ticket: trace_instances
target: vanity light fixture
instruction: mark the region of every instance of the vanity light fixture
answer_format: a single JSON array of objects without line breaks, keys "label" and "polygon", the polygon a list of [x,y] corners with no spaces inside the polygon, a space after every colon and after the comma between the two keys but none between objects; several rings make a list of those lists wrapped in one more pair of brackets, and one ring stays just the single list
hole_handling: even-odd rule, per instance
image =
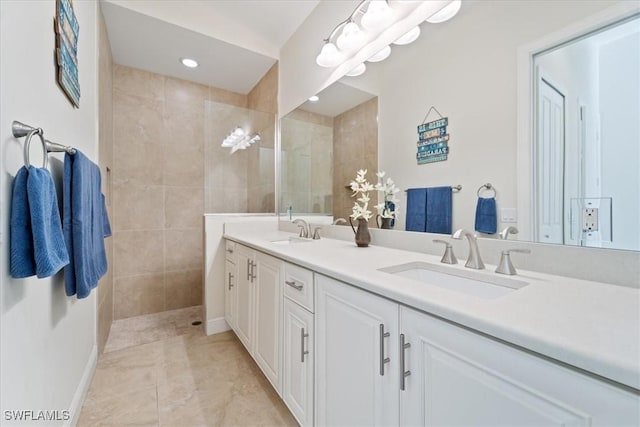
[{"label": "vanity light fixture", "polygon": [[195,68],[199,66],[199,64],[196,60],[189,58],[182,57],[184,58],[180,58],[180,63],[186,67],[191,68]]},{"label": "vanity light fixture", "polygon": [[436,13],[430,17],[426,19],[426,22],[431,23],[441,23],[446,21],[452,18],[457,14],[461,7],[461,0],[453,0],[452,2]]},{"label": "vanity light fixture", "polygon": [[314,95],[310,97],[309,96],[308,101],[312,102],[316,102],[319,101],[319,97],[316,95]]},{"label": "vanity light fixture", "polygon": [[353,77],[362,75],[366,70],[366,65],[363,63],[361,63],[345,74],[346,76]]},{"label": "vanity light fixture", "polygon": [[[358,54],[359,50],[374,41],[391,26],[395,25],[416,9],[415,5],[422,2],[394,0],[391,4],[386,0],[361,0],[348,18],[337,24],[330,33],[316,58],[316,62],[320,67],[332,68],[338,66]],[[461,6],[461,0],[453,0],[425,21],[435,23],[443,22],[453,17],[459,10]],[[404,45],[414,42],[420,35],[421,31],[420,27],[416,26],[394,41],[394,45]],[[369,62],[380,62],[389,56],[391,49],[390,44],[365,60]],[[360,64],[345,75],[350,76],[358,76],[367,70],[365,64]]]},{"label": "vanity light fixture", "polygon": [[412,29],[399,38],[393,42],[393,44],[398,45],[406,45],[411,43],[417,39],[420,35],[421,31],[419,26],[417,26]]},{"label": "vanity light fixture", "polygon": [[227,148],[231,148],[231,154],[235,153],[238,150],[243,149],[243,150],[249,147],[256,142],[261,140],[260,136],[256,134],[252,136],[243,129],[237,126],[222,142],[221,146]]}]

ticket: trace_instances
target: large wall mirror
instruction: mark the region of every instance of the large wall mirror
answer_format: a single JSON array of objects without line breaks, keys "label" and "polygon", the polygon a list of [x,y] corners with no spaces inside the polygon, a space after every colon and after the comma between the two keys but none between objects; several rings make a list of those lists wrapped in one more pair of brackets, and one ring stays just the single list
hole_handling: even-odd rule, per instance
[{"label": "large wall mirror", "polygon": [[[488,182],[496,192],[498,231],[512,225],[520,230],[507,238],[526,241],[634,250],[640,250],[640,124],[640,25],[637,14],[628,8],[613,14],[607,12],[624,2],[600,1],[595,2],[481,1],[468,0],[454,19],[441,24],[422,23],[420,38],[408,46],[392,46],[391,56],[381,63],[367,63],[367,71],[359,77],[344,77],[318,94],[318,102],[306,102],[281,120],[281,187],[279,204],[281,219],[315,215],[317,222],[327,223],[350,214],[353,200],[347,187],[359,169],[367,169],[369,181],[376,182],[375,171],[383,170],[401,189],[459,185],[462,189],[452,195],[452,227],[473,230],[479,189]],[[520,47],[557,33],[564,33],[566,38],[532,55],[531,85],[532,137],[524,151],[518,144],[518,54]],[[448,118],[449,150],[448,160],[420,165],[416,162],[417,130],[431,106]],[[575,35],[568,44],[565,32],[577,24],[604,15],[602,26]],[[401,191],[395,230],[405,230],[407,196]],[[523,158],[531,172],[531,185],[521,192],[518,180]],[[590,221],[588,213],[597,213],[597,230]],[[488,238],[499,238],[499,233],[479,235]],[[331,107],[322,106],[325,99]]]}]

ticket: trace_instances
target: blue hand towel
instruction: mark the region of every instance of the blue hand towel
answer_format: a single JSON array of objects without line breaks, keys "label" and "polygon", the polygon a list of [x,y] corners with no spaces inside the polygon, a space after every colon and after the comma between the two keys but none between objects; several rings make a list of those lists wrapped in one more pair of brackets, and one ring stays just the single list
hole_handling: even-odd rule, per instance
[{"label": "blue hand towel", "polygon": [[101,178],[99,168],[77,149],[75,155],[65,154],[63,191],[64,199],[63,208],[64,236],[70,256],[70,262],[65,268],[65,288],[68,296],[76,294],[79,299],[87,297],[93,288],[97,286],[99,280],[107,271],[107,262],[104,241],[104,237],[110,233],[104,200],[101,190]]},{"label": "blue hand towel", "polygon": [[63,235],[55,186],[51,174],[47,169],[30,167],[28,172],[27,189],[31,219],[31,228],[33,235],[34,256],[36,267],[36,274],[38,278],[49,277],[56,273],[63,267],[69,263],[69,257]]},{"label": "blue hand towel", "polygon": [[31,222],[27,192],[27,186],[28,172],[26,168],[22,167],[18,171],[14,179],[12,196],[10,220],[10,272],[12,277],[17,278],[23,278],[35,275],[35,264],[33,242],[33,234],[31,228]]},{"label": "blue hand towel", "polygon": [[406,230],[411,231],[426,232],[426,212],[427,194],[425,188],[420,188],[416,189],[407,189],[407,202],[406,225]]},{"label": "blue hand towel", "polygon": [[486,198],[479,197],[477,203],[475,221],[475,230],[482,233],[493,234],[497,232],[497,215],[496,200],[494,197]]},{"label": "blue hand towel", "polygon": [[15,179],[12,198],[10,252],[10,268],[12,276],[18,278],[29,277],[35,275],[40,278],[52,276],[69,263],[69,259],[63,236],[55,187],[50,172],[46,169],[32,167],[28,170],[23,166],[18,172]]},{"label": "blue hand towel", "polygon": [[451,234],[452,220],[452,188],[449,186],[433,187],[426,189],[426,226],[425,231],[430,233]]}]

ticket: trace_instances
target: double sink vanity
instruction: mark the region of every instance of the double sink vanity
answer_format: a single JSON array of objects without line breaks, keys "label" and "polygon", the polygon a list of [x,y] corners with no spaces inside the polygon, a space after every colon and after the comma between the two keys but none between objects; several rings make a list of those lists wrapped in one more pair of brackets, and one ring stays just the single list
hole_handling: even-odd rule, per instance
[{"label": "double sink vanity", "polygon": [[439,256],[375,246],[360,249],[351,241],[326,238],[306,240],[273,228],[225,224],[225,319],[301,425],[532,425],[621,426],[640,425],[639,292],[635,289],[522,270],[515,277],[494,273],[495,265],[479,270],[441,263]]}]

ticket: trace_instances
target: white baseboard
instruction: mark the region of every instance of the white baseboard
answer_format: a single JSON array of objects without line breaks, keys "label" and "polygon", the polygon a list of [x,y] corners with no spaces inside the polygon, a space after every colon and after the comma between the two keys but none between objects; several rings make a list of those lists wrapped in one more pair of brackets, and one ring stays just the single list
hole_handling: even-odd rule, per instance
[{"label": "white baseboard", "polygon": [[219,318],[211,319],[207,320],[205,330],[206,335],[211,335],[227,331],[231,329],[223,316]]},{"label": "white baseboard", "polygon": [[91,352],[89,359],[86,364],[79,384],[74,395],[69,409],[70,411],[70,419],[64,423],[65,427],[70,426],[75,427],[79,419],[80,413],[90,385],[97,363],[98,354],[97,345],[94,345]]}]

